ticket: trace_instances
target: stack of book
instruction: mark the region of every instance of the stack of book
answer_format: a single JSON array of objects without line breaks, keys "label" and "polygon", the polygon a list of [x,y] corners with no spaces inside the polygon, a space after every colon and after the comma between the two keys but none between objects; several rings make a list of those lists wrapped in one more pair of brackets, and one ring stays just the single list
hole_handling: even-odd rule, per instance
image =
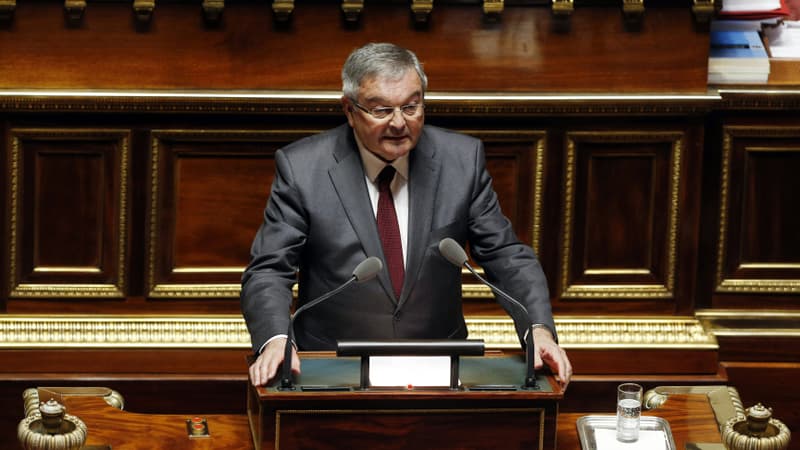
[{"label": "stack of book", "polygon": [[770,69],[770,62],[768,54],[758,31],[750,29],[730,29],[712,26],[708,70],[708,84],[765,84],[768,80]]}]

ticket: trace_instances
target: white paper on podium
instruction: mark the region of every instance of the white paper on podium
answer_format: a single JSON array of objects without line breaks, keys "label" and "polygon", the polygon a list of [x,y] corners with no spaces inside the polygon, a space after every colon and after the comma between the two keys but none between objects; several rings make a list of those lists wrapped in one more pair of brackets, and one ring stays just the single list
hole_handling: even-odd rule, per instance
[{"label": "white paper on podium", "polygon": [[446,387],[450,385],[450,374],[451,360],[449,356],[372,356],[369,362],[369,380],[371,386],[380,387],[414,386],[427,387]]},{"label": "white paper on podium", "polygon": [[616,439],[616,429],[607,429],[599,428],[595,430],[595,439],[597,446],[597,450],[666,450],[668,448],[663,430],[646,430],[640,429],[639,434],[639,438],[636,442],[625,443],[621,442]]}]

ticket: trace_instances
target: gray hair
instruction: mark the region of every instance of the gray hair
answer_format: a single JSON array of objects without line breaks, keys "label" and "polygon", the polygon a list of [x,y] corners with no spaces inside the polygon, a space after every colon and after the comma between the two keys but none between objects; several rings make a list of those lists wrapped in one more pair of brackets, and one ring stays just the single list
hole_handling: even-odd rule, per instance
[{"label": "gray hair", "polygon": [[361,83],[365,78],[376,77],[385,77],[391,79],[399,79],[409,70],[414,69],[419,76],[422,84],[423,95],[427,88],[427,78],[417,57],[412,51],[390,43],[369,43],[353,51],[348,57],[344,64],[342,71],[342,88],[344,96],[355,99],[357,98]]}]

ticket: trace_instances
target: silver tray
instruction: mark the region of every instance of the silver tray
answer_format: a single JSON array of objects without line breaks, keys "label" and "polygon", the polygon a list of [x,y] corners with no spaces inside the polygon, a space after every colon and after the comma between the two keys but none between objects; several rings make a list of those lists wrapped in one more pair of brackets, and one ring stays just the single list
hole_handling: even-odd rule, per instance
[{"label": "silver tray", "polygon": [[675,443],[668,422],[662,418],[650,416],[642,416],[640,420],[640,439],[632,443],[623,443],[616,440],[616,415],[592,415],[579,418],[576,423],[581,444],[582,450],[675,450]]}]

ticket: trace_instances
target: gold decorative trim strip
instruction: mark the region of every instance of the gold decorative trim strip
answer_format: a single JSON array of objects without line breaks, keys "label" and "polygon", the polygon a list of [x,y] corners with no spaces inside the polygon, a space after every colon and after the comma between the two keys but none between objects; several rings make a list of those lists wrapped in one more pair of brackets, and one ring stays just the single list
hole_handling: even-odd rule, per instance
[{"label": "gold decorative trim strip", "polygon": [[155,0],[133,0],[133,10],[136,18],[139,24],[146,24],[151,21],[155,6]]},{"label": "gold decorative trim strip", "polygon": [[225,4],[225,0],[203,0],[201,6],[203,14],[204,19],[207,23],[212,24],[216,24],[220,22],[222,14],[224,10]]},{"label": "gold decorative trim strip", "polygon": [[85,0],[65,0],[64,4],[65,14],[68,21],[72,24],[77,24],[82,18],[84,14],[87,4]]},{"label": "gold decorative trim strip", "polygon": [[142,348],[251,348],[249,334],[241,316],[38,316],[16,316],[0,316],[0,348]]},{"label": "gold decorative trim strip", "polygon": [[[39,348],[57,349],[68,348],[214,348],[251,349],[250,339],[243,317],[236,315],[157,316],[80,315],[1,315],[0,320],[0,349]],[[643,317],[622,318],[608,317],[593,318],[557,317],[555,321],[560,343],[567,349],[624,349],[628,348],[663,349],[717,349],[715,336],[706,331],[696,319],[683,317],[662,319]],[[489,349],[520,349],[520,344],[511,318],[498,317],[468,317],[466,321],[471,338],[483,339]]]},{"label": "gold decorative trim strip", "polygon": [[698,319],[709,332],[716,336],[735,337],[767,337],[800,338],[800,311],[784,310],[767,311],[761,310],[698,310],[695,314]]},{"label": "gold decorative trim strip", "polygon": [[[247,91],[235,90],[213,91],[113,91],[69,90],[0,90],[0,111],[53,112],[151,113],[199,113],[336,115],[341,116],[340,91]],[[721,97],[714,93],[691,95],[647,94],[564,94],[559,95],[527,93],[464,93],[426,92],[426,112],[432,114],[455,115],[532,115],[571,114],[582,115],[695,114],[708,112],[720,103]]]},{"label": "gold decorative trim strip", "polygon": [[[695,22],[699,24],[706,24],[712,19],[716,11],[715,0],[693,0],[692,11],[695,17]],[[717,2],[717,5],[721,4],[721,0]]]},{"label": "gold decorative trim strip", "polygon": [[237,283],[235,284],[221,284],[159,284],[152,287],[148,293],[148,297],[155,298],[204,298],[208,297],[219,298],[239,298],[241,289],[241,285]]},{"label": "gold decorative trim strip", "polygon": [[421,24],[427,23],[429,19],[429,16],[432,11],[433,7],[433,0],[412,0],[411,9],[412,14],[416,23]]},{"label": "gold decorative trim strip", "polygon": [[0,0],[0,23],[4,23],[9,22],[12,20],[16,7],[16,0]]},{"label": "gold decorative trim strip", "polygon": [[[735,137],[776,138],[791,138],[800,137],[797,127],[732,126],[723,127],[722,157],[720,189],[719,234],[716,265],[716,284],[715,291],[722,293],[760,293],[795,294],[800,293],[800,278],[787,279],[783,278],[774,278],[770,279],[760,278],[738,278],[730,277],[725,267],[728,250],[731,204],[735,199],[731,198],[730,187],[733,182],[731,168],[733,157],[733,142]],[[743,262],[741,258],[737,258],[737,268],[754,270],[765,269],[774,269],[795,270],[800,269],[800,263]],[[762,147],[745,148],[745,153],[756,152],[796,152],[800,153],[800,149],[790,148],[777,148],[773,149]]]},{"label": "gold decorative trim strip", "polygon": [[[678,230],[680,203],[679,189],[680,185],[683,133],[664,131],[645,133],[636,131],[628,132],[584,132],[567,132],[564,192],[564,239],[562,243],[561,294],[562,299],[585,298],[672,298],[674,293],[678,238]],[[669,221],[667,229],[667,261],[664,285],[634,284],[606,284],[602,285],[580,284],[571,284],[570,267],[572,255],[573,225],[575,211],[575,178],[578,164],[576,142],[584,140],[594,142],[668,142],[672,144],[669,190]],[[613,269],[619,273],[623,269]],[[638,269],[624,269],[629,271]]]},{"label": "gold decorative trim strip", "polygon": [[555,16],[560,17],[567,17],[571,15],[574,11],[574,0],[552,0],[552,12]]},{"label": "gold decorative trim strip", "polygon": [[362,12],[364,7],[364,0],[342,0],[341,8],[345,19],[348,22],[354,23],[359,21]]},{"label": "gold decorative trim strip", "polygon": [[483,10],[484,14],[488,17],[494,17],[502,14],[504,7],[504,0],[483,0]]},{"label": "gold decorative trim strip", "polygon": [[276,20],[280,22],[284,22],[288,21],[292,14],[294,10],[294,0],[274,0],[272,5],[272,9]]},{"label": "gold decorative trim strip", "polygon": [[749,110],[761,110],[766,109],[770,110],[781,109],[795,110],[800,109],[800,90],[796,89],[733,89],[726,88],[717,90],[723,101],[720,106],[725,109],[738,109],[745,108]]}]

